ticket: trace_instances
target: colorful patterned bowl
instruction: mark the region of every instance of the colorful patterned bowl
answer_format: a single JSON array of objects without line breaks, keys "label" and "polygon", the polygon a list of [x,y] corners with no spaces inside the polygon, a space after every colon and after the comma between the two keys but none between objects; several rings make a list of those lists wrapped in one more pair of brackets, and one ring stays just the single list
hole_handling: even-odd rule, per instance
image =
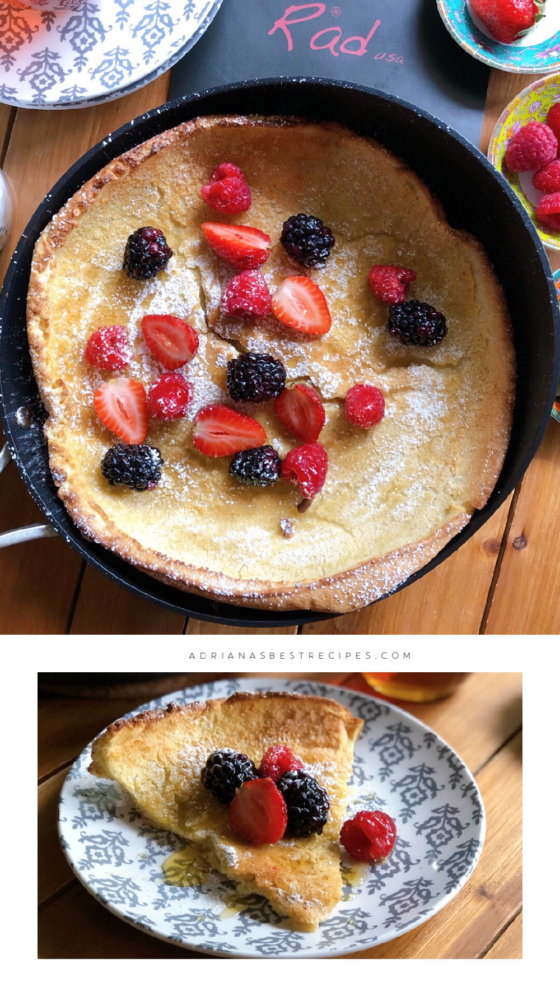
[{"label": "colorful patterned bowl", "polygon": [[491,38],[478,18],[472,14],[465,0],[437,0],[438,9],[446,27],[456,42],[473,57],[489,66],[510,72],[523,73],[534,73],[551,72],[560,69],[560,4],[555,0],[548,0],[545,16],[526,37],[510,45],[500,43]]},{"label": "colorful patterned bowl", "polygon": [[488,156],[491,162],[507,181],[514,190],[528,212],[536,227],[544,244],[549,248],[560,251],[560,233],[555,233],[539,224],[536,219],[535,207],[543,195],[536,190],[531,182],[534,172],[510,173],[505,164],[505,155],[508,144],[521,127],[533,120],[544,122],[551,105],[560,101],[560,72],[546,77],[529,86],[514,98],[506,108],[497,122],[490,141]]}]

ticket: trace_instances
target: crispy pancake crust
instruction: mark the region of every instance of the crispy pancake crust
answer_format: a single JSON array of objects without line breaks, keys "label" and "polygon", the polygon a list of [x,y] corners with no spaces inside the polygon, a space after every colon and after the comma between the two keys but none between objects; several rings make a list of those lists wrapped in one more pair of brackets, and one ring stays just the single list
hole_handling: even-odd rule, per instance
[{"label": "crispy pancake crust", "polygon": [[[339,837],[347,803],[347,783],[352,773],[353,747],[363,728],[363,722],[338,703],[318,697],[273,693],[238,693],[227,699],[219,699],[150,711],[111,725],[93,744],[90,771],[95,776],[117,780],[155,824],[193,841],[210,865],[232,879],[241,895],[264,894],[280,914],[289,917],[300,930],[315,930],[342,898]],[[275,845],[258,846],[246,843],[229,828],[227,810],[201,784],[200,774],[210,752],[227,746],[245,753],[258,764],[267,748],[276,743],[286,743],[312,770],[315,777],[327,790],[332,804],[324,834],[305,839],[286,838]]]},{"label": "crispy pancake crust", "polygon": [[[195,119],[154,138],[112,162],[76,193],[47,227],[36,244],[28,298],[28,331],[35,373],[49,417],[45,427],[52,473],[67,510],[84,534],[163,582],[222,601],[283,610],[351,611],[383,596],[431,560],[488,500],[500,472],[509,439],[515,375],[510,325],[503,294],[481,247],[472,237],[449,228],[438,204],[414,174],[379,145],[336,125],[316,125],[295,120],[227,117]],[[155,492],[141,495],[110,488],[100,475],[99,459],[114,438],[96,419],[91,400],[96,385],[106,377],[83,362],[84,343],[98,324],[127,324],[140,359],[129,373],[148,384],[157,374],[137,329],[149,307],[181,314],[201,331],[205,347],[184,372],[194,381],[196,406],[225,399],[225,363],[247,348],[273,352],[288,368],[288,381],[310,380],[323,396],[328,421],[321,437],[330,454],[327,484],[304,517],[296,515],[297,492],[285,481],[268,490],[242,488],[227,475],[227,462],[203,458],[192,445],[188,422],[150,424],[147,442],[160,447],[166,460],[164,481]],[[312,274],[326,292],[334,326],[325,338],[294,334],[272,318],[258,321],[225,319],[219,312],[220,291],[233,272],[207,249],[200,234],[199,222],[215,217],[198,195],[212,163],[232,159],[241,165],[254,194],[251,211],[230,220],[265,228],[276,244],[284,218],[302,209],[319,215],[334,228],[338,243],[325,269]],[[369,295],[365,277],[373,262],[394,262],[418,270],[414,295],[439,307],[448,316],[449,334],[440,346],[429,350],[386,341],[386,307]],[[120,270],[125,235],[141,223],[163,228],[177,253],[166,272],[149,282],[148,295]],[[387,417],[368,434],[347,425],[343,415],[344,394],[355,381],[377,382],[387,397]],[[260,419],[282,456],[295,442],[275,420],[271,406],[236,406]],[[277,244],[263,271],[273,288],[295,268]],[[285,539],[279,526],[284,517],[294,522],[293,537]]]}]

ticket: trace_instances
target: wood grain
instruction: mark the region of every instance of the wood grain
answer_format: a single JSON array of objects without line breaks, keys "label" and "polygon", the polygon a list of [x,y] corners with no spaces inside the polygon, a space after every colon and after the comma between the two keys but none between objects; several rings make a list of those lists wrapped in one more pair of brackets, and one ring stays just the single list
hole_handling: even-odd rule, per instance
[{"label": "wood grain", "polygon": [[541,447],[525,475],[517,502],[501,568],[487,620],[486,633],[558,634],[560,629],[560,425],[551,419]]},{"label": "wood grain", "polygon": [[38,901],[40,905],[47,899],[76,879],[65,858],[58,838],[57,825],[59,796],[69,768],[65,768],[38,787],[38,795]]},{"label": "wood grain", "polygon": [[297,632],[297,627],[273,628],[263,629],[255,628],[233,627],[210,623],[193,619],[189,619],[185,631],[187,635],[212,635],[216,636],[247,635],[295,635]]},{"label": "wood grain", "polygon": [[497,960],[500,959],[521,959],[523,956],[523,914],[519,913],[497,941],[484,956],[485,959]]},{"label": "wood grain", "polygon": [[74,635],[81,634],[182,634],[186,618],[181,614],[166,610],[130,592],[108,579],[89,565],[85,571],[69,632]]}]

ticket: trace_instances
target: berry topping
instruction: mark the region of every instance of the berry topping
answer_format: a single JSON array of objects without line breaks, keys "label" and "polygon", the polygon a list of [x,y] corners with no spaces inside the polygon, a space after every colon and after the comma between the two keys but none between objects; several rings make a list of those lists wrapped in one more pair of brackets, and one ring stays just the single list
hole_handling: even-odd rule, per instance
[{"label": "berry topping", "polygon": [[236,453],[262,446],[266,441],[266,434],[259,422],[224,405],[216,404],[207,407],[201,410],[196,417],[193,438],[194,444],[198,450],[206,456],[217,457],[230,456]]},{"label": "berry topping", "polygon": [[550,107],[547,116],[546,123],[554,133],[560,143],[560,103],[556,103]]},{"label": "berry topping", "polygon": [[326,227],[319,218],[301,213],[289,218],[284,222],[280,241],[286,250],[287,254],[303,266],[317,268],[323,267],[335,243],[335,239],[330,228]]},{"label": "berry topping", "polygon": [[212,172],[211,183],[202,186],[201,195],[205,201],[213,210],[227,214],[235,214],[248,210],[251,205],[251,194],[242,172],[238,167],[231,163],[222,163]]},{"label": "berry topping", "polygon": [[272,310],[277,319],[284,324],[300,332],[316,335],[325,335],[331,327],[331,318],[327,302],[319,286],[310,279],[303,276],[292,276],[285,279],[280,285],[272,297]]},{"label": "berry topping", "polygon": [[416,300],[412,300],[401,304],[391,305],[389,309],[389,320],[387,328],[392,335],[400,339],[402,343],[419,346],[432,346],[440,343],[447,333],[446,318],[430,305]]},{"label": "berry topping", "polygon": [[470,5],[474,13],[482,22],[495,40],[505,44],[511,44],[528,32],[543,15],[545,0],[470,0]]},{"label": "berry topping", "polygon": [[389,856],[395,846],[397,835],[397,829],[393,819],[383,812],[377,811],[373,812],[361,811],[352,819],[345,822],[342,828],[340,838],[341,843],[352,857],[364,863],[380,861]]},{"label": "berry topping", "polygon": [[322,488],[325,482],[328,468],[328,458],[326,449],[319,443],[306,443],[289,451],[282,463],[282,476],[298,486],[306,499],[312,499]]},{"label": "berry topping", "polygon": [[531,170],[537,170],[547,165],[556,158],[558,149],[558,140],[552,130],[545,124],[535,121],[531,121],[520,129],[508,144],[505,159],[506,165],[509,170],[515,172],[521,172]]},{"label": "berry topping", "polygon": [[170,315],[145,315],[142,320],[141,326],[146,343],[154,356],[167,370],[175,370],[191,360],[198,350],[199,340],[197,332],[189,325],[177,317]]},{"label": "berry topping", "polygon": [[265,778],[244,783],[237,792],[230,806],[228,816],[231,828],[243,838],[257,845],[273,844],[282,839],[286,830],[287,822],[287,809],[285,800],[271,779]]},{"label": "berry topping", "polygon": [[227,748],[213,752],[209,757],[201,774],[202,784],[222,803],[229,805],[235,797],[236,790],[243,784],[258,777],[256,766],[246,755]]},{"label": "berry topping", "polygon": [[281,461],[275,449],[268,445],[243,451],[234,456],[229,466],[229,473],[241,483],[254,486],[265,487],[274,483],[278,480],[281,474]]},{"label": "berry topping", "polygon": [[239,317],[254,315],[261,317],[271,313],[271,295],[265,280],[261,273],[251,270],[246,270],[235,276],[227,285],[222,296],[221,309],[224,315]]},{"label": "berry topping", "polygon": [[373,295],[388,304],[403,303],[406,299],[409,285],[416,280],[417,274],[412,270],[391,266],[377,265],[372,267],[368,275],[368,284]]},{"label": "berry topping", "polygon": [[176,419],[185,416],[192,397],[192,387],[181,374],[173,373],[166,373],[151,385],[148,394],[147,402],[149,414],[163,421]]},{"label": "berry topping", "polygon": [[259,770],[259,778],[269,778],[276,783],[285,774],[289,771],[303,770],[303,762],[293,754],[289,747],[282,745],[274,745],[269,748],[263,756]]},{"label": "berry topping", "polygon": [[126,443],[137,444],[143,443],[146,435],[148,420],[148,414],[145,389],[142,384],[137,381],[125,377],[121,377],[104,383],[94,392],[94,406],[98,417],[106,426]]},{"label": "berry topping", "polygon": [[538,221],[546,227],[554,231],[560,231],[560,193],[551,193],[543,196],[536,208],[536,216]]},{"label": "berry topping", "polygon": [[148,227],[138,229],[128,237],[125,249],[123,267],[127,274],[131,277],[138,280],[144,280],[152,277],[165,268],[169,259],[173,255],[173,251],[168,245],[162,231],[155,228]]},{"label": "berry topping", "polygon": [[103,369],[114,370],[121,369],[129,364],[132,358],[132,352],[128,344],[126,329],[120,326],[101,327],[89,338],[85,352],[85,359],[91,365]]},{"label": "berry topping", "polygon": [[328,818],[330,802],[327,792],[316,780],[313,776],[301,770],[290,770],[279,779],[277,786],[286,801],[288,813],[288,833],[296,837],[308,837],[314,834],[321,835]]},{"label": "berry topping", "polygon": [[309,443],[315,443],[317,440],[326,420],[325,410],[319,394],[307,384],[297,383],[291,388],[285,388],[274,403],[275,412],[285,428],[295,436]]},{"label": "berry topping", "polygon": [[367,384],[355,384],[347,393],[345,401],[345,414],[349,422],[356,426],[367,429],[377,424],[383,419],[385,411],[385,400],[382,391],[377,387]]},{"label": "berry topping", "polygon": [[209,245],[217,255],[238,269],[257,269],[265,263],[269,256],[272,249],[270,237],[261,230],[247,226],[208,222],[201,225],[203,233]]},{"label": "berry topping", "polygon": [[533,185],[539,191],[545,193],[555,193],[560,191],[560,159],[554,159],[551,163],[537,171],[533,177]]},{"label": "berry topping", "polygon": [[238,401],[262,402],[279,395],[284,388],[286,377],[286,372],[282,363],[269,354],[249,352],[229,361],[227,368],[227,389],[232,399]]},{"label": "berry topping", "polygon": [[159,449],[146,445],[130,445],[119,443],[107,450],[102,460],[101,467],[103,475],[111,485],[123,485],[138,491],[153,490],[159,482],[164,462]]}]

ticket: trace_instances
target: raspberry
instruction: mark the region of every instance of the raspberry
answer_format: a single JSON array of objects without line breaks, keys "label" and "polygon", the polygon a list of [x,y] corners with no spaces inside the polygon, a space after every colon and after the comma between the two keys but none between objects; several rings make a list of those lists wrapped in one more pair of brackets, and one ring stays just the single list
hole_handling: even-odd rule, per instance
[{"label": "raspberry", "polygon": [[147,402],[149,414],[161,420],[171,420],[179,418],[185,415],[192,398],[192,387],[181,374],[173,373],[166,373],[151,385],[148,394]]},{"label": "raspberry", "polygon": [[[325,483],[328,467],[328,455],[324,447],[318,443],[307,443],[290,450],[282,462],[282,476],[299,487],[305,499],[311,500],[321,489]],[[302,511],[309,507],[302,502],[305,506]]]},{"label": "raspberry", "polygon": [[262,778],[269,778],[276,783],[285,774],[289,771],[294,771],[303,769],[303,762],[293,754],[289,747],[282,745],[274,745],[269,748],[263,756],[259,770],[259,776]]},{"label": "raspberry", "polygon": [[348,391],[345,401],[345,414],[349,422],[361,428],[369,428],[377,424],[383,419],[385,411],[385,401],[384,396],[380,389],[368,384],[356,384]]},{"label": "raspberry", "polygon": [[547,116],[546,123],[554,133],[560,143],[560,103],[556,103],[550,107]]},{"label": "raspberry", "polygon": [[257,271],[247,270],[233,277],[226,287],[222,296],[221,309],[225,315],[241,317],[253,314],[261,317],[271,313],[271,295],[265,280],[261,273]]},{"label": "raspberry", "polygon": [[164,462],[159,449],[145,445],[119,443],[107,450],[102,460],[101,468],[103,475],[111,485],[123,485],[137,491],[153,490],[159,482]]},{"label": "raspberry", "polygon": [[257,778],[257,769],[253,762],[245,755],[228,748],[225,748],[214,752],[209,756],[201,774],[202,784],[221,802],[229,805],[235,797],[236,790],[244,783]]},{"label": "raspberry", "polygon": [[381,300],[388,304],[403,303],[406,299],[409,284],[415,281],[417,276],[416,271],[391,266],[375,265],[368,274],[368,282],[371,292]]},{"label": "raspberry", "polygon": [[277,784],[278,789],[282,794],[286,802],[288,815],[288,833],[293,836],[305,838],[315,834],[322,835],[324,827],[327,822],[330,808],[330,801],[327,792],[316,780],[313,776],[301,770],[291,770],[280,778]]},{"label": "raspberry", "polygon": [[371,812],[361,811],[352,819],[345,822],[342,828],[340,838],[341,843],[352,857],[361,862],[367,862],[381,861],[390,855],[396,843],[397,833],[396,825],[390,816],[380,811]]},{"label": "raspberry", "polygon": [[560,191],[560,159],[555,159],[548,165],[537,171],[533,177],[533,185],[537,190],[546,194],[555,193]]},{"label": "raspberry", "polygon": [[173,251],[168,245],[162,230],[150,227],[145,227],[137,230],[128,237],[124,255],[123,268],[130,277],[139,280],[149,279],[165,268],[169,259],[173,255]]},{"label": "raspberry", "polygon": [[558,149],[558,140],[549,126],[539,122],[533,121],[520,129],[508,144],[505,159],[508,170],[515,172],[521,172],[531,170],[537,170],[547,165],[556,158]]},{"label": "raspberry", "polygon": [[536,216],[538,221],[543,225],[553,231],[560,231],[560,192],[544,195],[540,201],[536,208]]},{"label": "raspberry", "polygon": [[91,365],[103,369],[114,370],[121,369],[129,364],[132,358],[132,352],[128,344],[126,331],[122,326],[100,327],[90,338],[86,346],[85,355],[86,361]]},{"label": "raspberry", "polygon": [[213,171],[211,178],[212,182],[203,186],[201,190],[201,195],[205,201],[212,209],[225,214],[236,214],[248,210],[251,205],[251,194],[242,172],[238,167],[231,163],[222,163]]},{"label": "raspberry", "polygon": [[282,363],[269,354],[249,352],[229,361],[227,368],[227,388],[232,400],[240,401],[262,402],[278,396],[285,387],[286,372]]},{"label": "raspberry", "polygon": [[281,461],[274,447],[267,445],[261,447],[245,450],[236,454],[229,465],[229,473],[241,483],[254,486],[265,487],[276,482],[280,478],[281,468]]},{"label": "raspberry", "polygon": [[301,213],[296,216],[292,216],[283,223],[283,229],[280,241],[289,256],[305,267],[319,268],[323,267],[335,243],[335,239],[330,228],[324,225],[321,219]]}]

